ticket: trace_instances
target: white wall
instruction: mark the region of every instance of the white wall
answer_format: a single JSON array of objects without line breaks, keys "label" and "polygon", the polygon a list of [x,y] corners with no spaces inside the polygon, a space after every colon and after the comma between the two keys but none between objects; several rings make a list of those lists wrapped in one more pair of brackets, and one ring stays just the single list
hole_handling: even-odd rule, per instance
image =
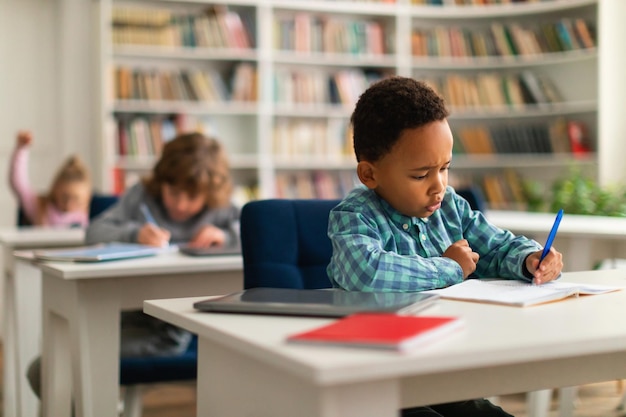
[{"label": "white wall", "polygon": [[[86,0],[0,0],[0,227],[15,225],[17,205],[7,183],[8,160],[14,145],[16,132],[21,129],[30,129],[34,135],[29,171],[32,185],[37,190],[43,191],[47,189],[52,176],[65,157],[75,152],[97,173],[99,169],[98,156],[93,154],[97,143],[94,106],[99,91],[94,83],[95,75],[93,60],[91,32],[93,2]],[[0,280],[0,301],[4,291]]]},{"label": "white wall", "polygon": [[9,156],[15,142],[15,133],[20,129],[28,129],[33,132],[35,140],[31,154],[30,173],[31,181],[35,189],[43,191],[48,188],[51,177],[66,156],[76,152],[92,167],[97,166],[97,157],[90,151],[95,148],[94,106],[97,90],[93,85],[94,75],[92,62],[91,19],[92,2],[84,0],[0,0],[0,139],[0,227],[15,224],[16,205],[6,180]]},{"label": "white wall", "polygon": [[626,0],[599,0],[598,23],[599,65],[598,71],[599,77],[598,99],[599,105],[599,163],[599,179],[601,184],[608,185],[617,183],[626,184],[626,50],[624,43],[626,36],[626,25],[624,21],[626,17]]}]

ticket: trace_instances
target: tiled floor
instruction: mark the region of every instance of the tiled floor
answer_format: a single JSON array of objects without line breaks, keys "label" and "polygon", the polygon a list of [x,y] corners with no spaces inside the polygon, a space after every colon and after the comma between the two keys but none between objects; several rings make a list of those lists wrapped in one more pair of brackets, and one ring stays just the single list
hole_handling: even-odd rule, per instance
[{"label": "tiled floor", "polygon": [[[195,384],[159,384],[146,389],[144,396],[144,410],[143,417],[195,417]],[[626,390],[626,383],[621,386],[615,381],[586,385],[580,388],[574,417],[626,417],[626,411],[616,411],[616,407],[622,395],[621,389]],[[525,394],[505,395],[499,398],[500,404],[506,411],[517,417],[534,417],[526,415]],[[558,398],[554,395],[551,410],[549,417],[558,417]],[[1,347],[0,347],[0,371],[2,366]]]}]

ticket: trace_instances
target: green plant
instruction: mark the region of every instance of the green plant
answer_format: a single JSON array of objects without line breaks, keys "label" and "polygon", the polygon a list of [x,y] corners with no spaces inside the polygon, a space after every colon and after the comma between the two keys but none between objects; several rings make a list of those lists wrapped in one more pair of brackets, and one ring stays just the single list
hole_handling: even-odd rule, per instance
[{"label": "green plant", "polygon": [[548,209],[553,212],[558,211],[561,207],[566,213],[573,214],[596,215],[626,217],[626,190],[623,186],[609,187],[603,188],[593,180],[585,176],[580,169],[572,168],[567,177],[556,181],[552,186],[552,198]]}]

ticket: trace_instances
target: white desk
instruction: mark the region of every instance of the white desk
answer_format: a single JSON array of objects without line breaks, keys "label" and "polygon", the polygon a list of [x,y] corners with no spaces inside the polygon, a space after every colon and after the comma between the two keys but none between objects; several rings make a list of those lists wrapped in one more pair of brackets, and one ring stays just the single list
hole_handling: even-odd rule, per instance
[{"label": "white desk", "polygon": [[175,252],[152,257],[129,260],[88,264],[51,262],[41,264],[43,293],[42,399],[43,415],[48,417],[69,416],[73,384],[74,388],[73,396],[78,417],[109,417],[117,415],[119,378],[120,311],[131,309],[141,309],[143,300],[151,298],[176,297],[204,294],[221,294],[243,289],[242,258],[238,255],[215,257],[188,257]]},{"label": "white desk", "polygon": [[[461,315],[466,321],[465,329],[427,347],[405,354],[364,349],[289,345],[284,342],[287,335],[319,326],[330,321],[322,319],[198,313],[191,306],[198,298],[155,300],[144,302],[144,312],[199,334],[197,416],[314,417],[396,417],[399,408],[487,396],[528,391],[549,387],[578,384],[621,378],[626,375],[626,361],[626,326],[623,319],[626,302],[626,289],[609,294],[576,298],[539,306],[524,308],[445,300],[422,314]],[[626,288],[626,270],[566,273],[565,280],[612,284]]]},{"label": "white desk", "polygon": [[[626,218],[583,215],[573,215],[565,213],[561,222],[554,245],[564,256],[565,271],[578,271],[592,269],[596,260],[611,258],[626,258]],[[533,238],[544,244],[555,218],[556,213],[543,213],[503,211],[490,211],[486,211],[486,216],[493,224],[518,234],[523,234]]]},{"label": "white desk", "polygon": [[39,354],[41,314],[41,283],[39,270],[27,263],[16,261],[13,256],[13,250],[24,250],[45,247],[79,246],[85,238],[83,229],[21,228],[0,229],[0,243],[2,247],[3,277],[3,349],[4,353],[3,388],[3,416],[8,417],[36,417],[38,412],[38,400],[28,385],[26,375],[28,364]]},{"label": "white desk", "polygon": [[[582,271],[592,269],[598,261],[626,257],[626,218],[583,215],[573,215],[565,213],[561,223],[553,246],[564,255],[564,271]],[[544,244],[555,218],[555,213],[514,212],[510,211],[490,211],[486,212],[487,218],[495,224],[518,234],[522,234],[535,239]],[[551,396],[551,390],[546,390],[529,397],[529,409],[534,410],[535,417],[544,417],[548,415],[549,400]],[[576,392],[573,388],[560,389],[559,396],[560,417],[566,417],[572,416]]]}]

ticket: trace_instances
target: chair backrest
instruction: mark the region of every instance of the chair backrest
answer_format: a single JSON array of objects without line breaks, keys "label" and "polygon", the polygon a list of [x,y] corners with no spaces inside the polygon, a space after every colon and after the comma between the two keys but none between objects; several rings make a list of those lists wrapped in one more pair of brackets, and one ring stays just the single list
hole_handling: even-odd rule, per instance
[{"label": "chair backrest", "polygon": [[164,356],[124,357],[120,358],[120,384],[125,386],[129,385],[155,383],[190,380],[194,380],[197,376],[197,336],[194,335],[186,351],[180,355]]},{"label": "chair backrest", "polygon": [[[115,195],[97,194],[93,194],[90,201],[89,214],[89,218],[93,219],[118,201],[119,197]],[[21,206],[18,209],[17,223],[18,227],[31,226],[33,225],[28,219],[25,214]]]},{"label": "chair backrest", "polygon": [[332,253],[332,246],[327,234],[329,212],[341,200],[304,200],[271,199],[250,202],[243,206],[240,219],[242,251],[244,266],[244,288],[262,287],[299,288],[309,289],[328,288],[331,284],[326,272]]},{"label": "chair backrest", "polygon": [[93,194],[90,203],[89,214],[89,218],[92,219],[99,215],[113,205],[119,200],[119,196],[115,195],[99,194]]},{"label": "chair backrest", "polygon": [[[242,250],[244,266],[244,288],[265,287],[292,288],[303,288],[307,289],[326,288],[331,286],[326,270],[332,255],[332,246],[327,234],[329,212],[341,200],[305,200],[269,199],[249,202],[242,209],[240,221]],[[458,194],[467,200],[472,208],[484,212],[486,208],[484,198],[479,188],[474,187],[456,189]]]},{"label": "chair backrest", "polygon": [[469,186],[467,187],[455,189],[456,193],[468,201],[472,209],[480,211],[484,213],[486,212],[486,206],[485,199],[483,194],[479,188],[475,186]]}]

